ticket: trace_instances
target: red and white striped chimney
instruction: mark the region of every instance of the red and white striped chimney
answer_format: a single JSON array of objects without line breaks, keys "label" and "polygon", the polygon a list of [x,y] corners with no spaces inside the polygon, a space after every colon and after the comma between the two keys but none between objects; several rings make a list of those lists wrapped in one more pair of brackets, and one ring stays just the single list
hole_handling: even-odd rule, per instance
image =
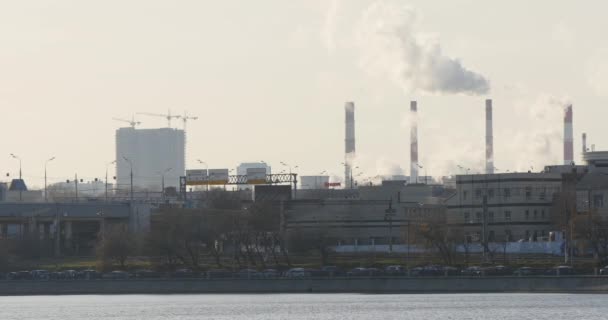
[{"label": "red and white striped chimney", "polygon": [[486,174],[494,174],[493,149],[493,131],[492,100],[487,98],[485,103],[486,107]]},{"label": "red and white striped chimney", "polygon": [[410,106],[411,121],[410,150],[410,183],[418,183],[418,171],[419,167],[418,160],[418,151],[417,118],[417,101],[411,101]]},{"label": "red and white striped chimney", "polygon": [[573,114],[572,105],[570,104],[565,108],[564,123],[564,165],[572,165],[574,160],[573,151]]}]

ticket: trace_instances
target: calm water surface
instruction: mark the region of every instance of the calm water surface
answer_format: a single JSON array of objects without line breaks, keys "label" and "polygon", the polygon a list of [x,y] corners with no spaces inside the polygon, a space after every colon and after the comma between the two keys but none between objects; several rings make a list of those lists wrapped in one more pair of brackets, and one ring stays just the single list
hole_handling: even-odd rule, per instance
[{"label": "calm water surface", "polygon": [[323,294],[227,295],[154,295],[60,296],[0,297],[0,320],[37,319],[85,320],[100,319],[129,320],[142,319],[146,320],[169,319],[288,319],[292,320],[313,319],[442,319],[500,319],[536,319],[568,319],[603,320],[608,319],[608,295],[530,294],[453,294],[401,295]]}]

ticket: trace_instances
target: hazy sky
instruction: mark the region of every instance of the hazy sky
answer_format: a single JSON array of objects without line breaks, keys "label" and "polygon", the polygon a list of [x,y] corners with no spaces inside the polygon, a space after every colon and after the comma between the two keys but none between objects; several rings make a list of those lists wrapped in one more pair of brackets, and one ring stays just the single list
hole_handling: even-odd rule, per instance
[{"label": "hazy sky", "polygon": [[[75,172],[86,179],[104,176],[106,163],[115,159],[114,130],[122,125],[111,117],[129,118],[135,112],[188,112],[201,118],[189,123],[187,160],[191,168],[199,157],[215,168],[233,167],[240,162],[265,160],[279,170],[281,161],[300,166],[299,174],[317,174],[324,169],[341,176],[344,145],[344,101],[356,101],[357,164],[367,176],[409,168],[409,100],[418,99],[420,162],[434,176],[456,171],[457,164],[481,169],[484,150],[484,99],[494,98],[495,164],[500,170],[538,168],[549,162],[561,162],[562,104],[570,100],[574,105],[575,159],[580,159],[580,134],[584,131],[599,150],[604,147],[608,92],[608,20],[604,18],[608,6],[602,1],[484,1],[463,0],[441,1],[302,0],[206,1],[108,0],[104,1],[33,0],[0,2],[0,107],[3,113],[1,171],[18,174],[18,162],[8,156],[12,152],[22,157],[24,174],[30,185],[42,183],[44,161],[53,155],[58,158],[48,166],[52,182],[72,178]],[[144,128],[166,126],[164,119],[140,116]]]}]

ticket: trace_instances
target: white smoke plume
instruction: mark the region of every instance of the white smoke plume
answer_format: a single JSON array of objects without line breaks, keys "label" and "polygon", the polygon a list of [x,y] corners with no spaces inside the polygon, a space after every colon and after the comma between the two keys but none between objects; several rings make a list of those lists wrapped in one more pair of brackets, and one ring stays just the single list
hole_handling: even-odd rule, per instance
[{"label": "white smoke plume", "polygon": [[411,8],[390,0],[381,0],[373,3],[365,10],[355,32],[355,36],[361,52],[361,64],[364,69],[374,74],[387,74],[408,92],[418,91],[423,93],[440,94],[460,94],[479,95],[488,93],[490,88],[489,81],[483,76],[464,67],[459,60],[447,56],[443,53],[437,36],[418,32],[416,28],[418,20],[416,11]]},{"label": "white smoke plume", "polygon": [[336,46],[335,41],[335,36],[337,21],[338,21],[339,11],[341,4],[341,0],[331,0],[327,1],[323,1],[323,6],[329,1],[325,14],[323,26],[321,30],[321,39],[329,55],[334,52]]},{"label": "white smoke plume", "polygon": [[533,101],[518,102],[515,106],[515,113],[529,120],[525,131],[517,130],[509,140],[510,144],[506,146],[511,154],[518,155],[515,160],[514,169],[521,171],[525,171],[529,170],[538,171],[542,170],[545,165],[553,165],[562,164],[563,160],[563,120],[565,107],[571,103],[569,98],[565,97],[558,97],[548,94],[541,94]]}]

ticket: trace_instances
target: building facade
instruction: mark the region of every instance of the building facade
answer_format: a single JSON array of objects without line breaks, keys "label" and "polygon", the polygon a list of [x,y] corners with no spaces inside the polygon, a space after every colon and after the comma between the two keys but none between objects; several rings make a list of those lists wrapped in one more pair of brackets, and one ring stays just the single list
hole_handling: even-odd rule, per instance
[{"label": "building facade", "polygon": [[451,227],[462,228],[467,242],[483,242],[537,241],[547,240],[553,230],[552,217],[553,199],[561,191],[563,178],[561,173],[506,173],[498,174],[460,175],[456,177],[456,192],[447,202],[447,222]]},{"label": "building facade", "polygon": [[121,128],[116,131],[116,181],[118,192],[127,193],[130,188],[130,181],[131,167],[133,171],[133,184],[135,188],[153,191],[160,191],[164,176],[165,187],[179,187],[179,177],[185,175],[185,138],[184,131],[171,128],[149,129],[138,129],[130,128]]}]

